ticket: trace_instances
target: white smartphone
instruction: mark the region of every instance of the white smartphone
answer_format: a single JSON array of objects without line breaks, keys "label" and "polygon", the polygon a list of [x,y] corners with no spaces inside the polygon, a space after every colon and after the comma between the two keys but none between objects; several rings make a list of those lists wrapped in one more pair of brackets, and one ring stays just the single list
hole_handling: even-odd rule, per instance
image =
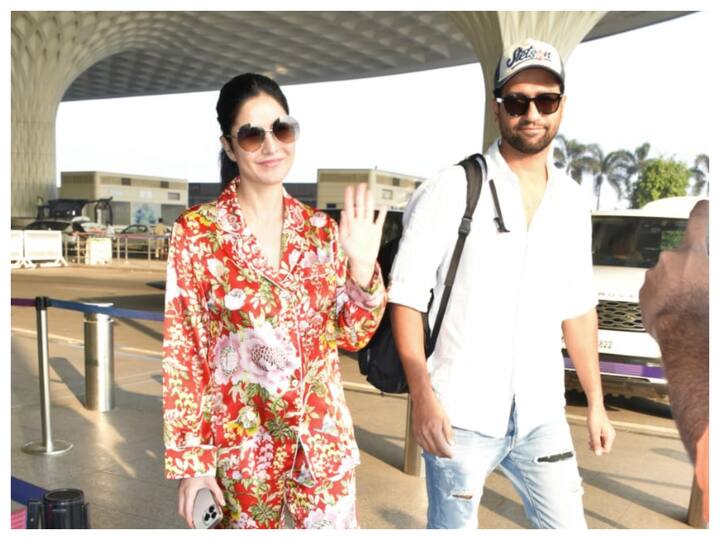
[{"label": "white smartphone", "polygon": [[222,509],[216,503],[209,489],[205,488],[199,490],[194,501],[193,512],[193,524],[196,529],[207,529],[214,528],[221,520],[223,516]]}]

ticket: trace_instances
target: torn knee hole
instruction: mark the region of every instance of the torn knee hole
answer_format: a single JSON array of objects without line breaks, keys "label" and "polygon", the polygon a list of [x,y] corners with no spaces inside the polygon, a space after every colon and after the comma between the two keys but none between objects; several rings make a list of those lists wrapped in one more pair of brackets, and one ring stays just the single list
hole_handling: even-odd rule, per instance
[{"label": "torn knee hole", "polygon": [[568,452],[538,457],[535,458],[535,463],[554,463],[570,459],[575,455],[572,451],[568,451]]},{"label": "torn knee hole", "polygon": [[454,498],[466,500],[470,500],[474,497],[472,492],[457,492],[450,495]]}]

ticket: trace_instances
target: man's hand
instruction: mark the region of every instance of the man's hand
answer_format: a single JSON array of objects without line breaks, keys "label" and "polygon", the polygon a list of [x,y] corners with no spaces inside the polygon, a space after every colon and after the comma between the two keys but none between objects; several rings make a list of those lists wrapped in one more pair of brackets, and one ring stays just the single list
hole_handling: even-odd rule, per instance
[{"label": "man's hand", "polygon": [[646,272],[645,281],[639,293],[640,305],[645,328],[659,342],[668,334],[685,332],[681,328],[687,328],[695,321],[707,321],[709,306],[708,296],[709,284],[708,224],[709,204],[706,199],[696,204],[690,215],[683,241],[676,250],[661,252],[657,265]]},{"label": "man's hand", "polygon": [[412,424],[414,437],[418,444],[428,452],[440,457],[452,457],[450,447],[453,435],[450,421],[433,391],[428,372],[424,348],[424,338],[422,316],[417,310],[403,305],[391,304],[390,311],[394,339],[407,378],[412,406]]},{"label": "man's hand", "polygon": [[604,406],[602,385],[598,359],[597,318],[596,310],[593,308],[586,313],[573,319],[563,321],[562,328],[567,350],[575,367],[577,375],[588,401],[587,416],[587,422],[589,438],[589,448],[597,455],[610,452],[615,438],[615,431],[609,420]]},{"label": "man's hand", "polygon": [[694,462],[696,457],[697,443],[709,422],[709,272],[708,231],[709,201],[701,201],[695,205],[689,219],[683,241],[676,250],[662,252],[656,266],[646,272],[645,282],[640,291],[640,306],[645,327],[656,340],[660,348],[673,414],[684,444]]},{"label": "man's hand", "polygon": [[616,435],[615,431],[608,417],[605,409],[603,405],[599,405],[588,408],[587,423],[589,438],[589,449],[599,456],[611,451]]},{"label": "man's hand", "polygon": [[439,457],[452,457],[451,446],[453,442],[452,427],[449,419],[433,392],[430,389],[421,393],[411,395],[412,407],[413,434],[418,444],[427,451]]}]

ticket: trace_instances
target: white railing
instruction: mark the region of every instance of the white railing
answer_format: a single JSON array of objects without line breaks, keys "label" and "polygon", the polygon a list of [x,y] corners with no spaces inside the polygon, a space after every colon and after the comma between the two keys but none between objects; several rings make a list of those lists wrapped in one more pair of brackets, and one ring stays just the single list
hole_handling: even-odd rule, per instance
[{"label": "white railing", "polygon": [[119,234],[112,236],[102,236],[91,233],[51,231],[45,230],[11,230],[10,247],[10,256],[11,268],[34,268],[38,266],[66,266],[70,260],[78,264],[97,264],[112,263],[113,251],[118,260],[124,258],[126,263],[130,254],[146,256],[149,262],[152,258],[163,260],[167,255],[169,235],[139,234]]}]

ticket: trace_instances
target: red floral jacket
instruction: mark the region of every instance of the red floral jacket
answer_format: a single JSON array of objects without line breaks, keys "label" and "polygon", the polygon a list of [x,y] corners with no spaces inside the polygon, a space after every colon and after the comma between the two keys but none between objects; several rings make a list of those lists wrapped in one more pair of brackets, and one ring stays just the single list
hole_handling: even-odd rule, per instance
[{"label": "red floral jacket", "polygon": [[233,181],[216,201],[190,208],[175,222],[168,257],[164,335],[163,376],[165,472],[167,479],[215,475],[219,466],[246,477],[266,475],[269,461],[268,446],[276,449],[297,437],[303,450],[294,470],[308,479],[332,478],[359,464],[359,454],[342,388],[337,347],[355,351],[365,345],[378,326],[387,298],[378,266],[368,288],[363,289],[350,278],[345,254],[339,244],[337,224],[322,212],[312,210],[285,193],[282,254],[278,272],[269,266],[243,217]]}]

